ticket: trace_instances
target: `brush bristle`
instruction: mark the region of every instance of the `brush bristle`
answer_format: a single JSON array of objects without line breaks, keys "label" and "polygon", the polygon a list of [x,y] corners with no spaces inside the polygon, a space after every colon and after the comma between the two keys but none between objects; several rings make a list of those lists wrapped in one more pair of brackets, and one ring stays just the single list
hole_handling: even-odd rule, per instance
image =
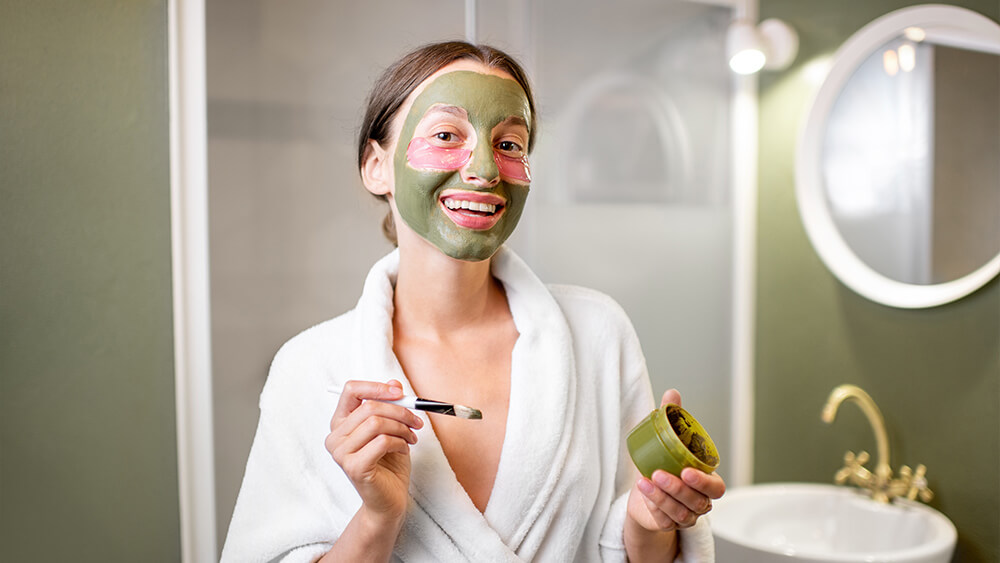
[{"label": "brush bristle", "polygon": [[467,419],[483,419],[482,414],[480,410],[473,408],[461,405],[454,405],[455,413],[457,417]]}]

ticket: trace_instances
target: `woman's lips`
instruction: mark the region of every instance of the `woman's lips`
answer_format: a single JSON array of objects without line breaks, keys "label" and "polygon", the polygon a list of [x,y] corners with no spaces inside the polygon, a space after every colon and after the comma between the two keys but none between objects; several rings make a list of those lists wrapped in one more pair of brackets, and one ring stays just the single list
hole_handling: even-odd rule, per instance
[{"label": "woman's lips", "polygon": [[487,230],[493,227],[499,220],[506,208],[504,199],[496,194],[456,190],[444,192],[439,200],[440,207],[443,211],[457,226],[473,230]]}]

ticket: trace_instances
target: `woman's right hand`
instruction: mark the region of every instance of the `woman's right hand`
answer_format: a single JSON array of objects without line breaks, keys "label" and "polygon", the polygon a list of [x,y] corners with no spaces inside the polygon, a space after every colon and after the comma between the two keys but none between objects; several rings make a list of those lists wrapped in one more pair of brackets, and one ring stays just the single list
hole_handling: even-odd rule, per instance
[{"label": "woman's right hand", "polygon": [[324,442],[327,449],[352,482],[363,502],[362,510],[366,511],[368,516],[384,522],[401,523],[407,507],[410,470],[409,446],[416,443],[417,437],[413,430],[423,427],[423,421],[414,413],[406,408],[372,399],[395,400],[403,397],[402,385],[396,379],[386,383],[365,381],[350,381],[345,384],[337,407],[331,421],[331,431]]}]

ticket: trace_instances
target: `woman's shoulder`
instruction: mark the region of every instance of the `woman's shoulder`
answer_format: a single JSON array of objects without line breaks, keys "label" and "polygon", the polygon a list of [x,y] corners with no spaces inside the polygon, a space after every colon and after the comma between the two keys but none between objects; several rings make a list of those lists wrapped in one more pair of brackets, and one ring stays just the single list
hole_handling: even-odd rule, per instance
[{"label": "woman's shoulder", "polygon": [[571,324],[582,322],[589,324],[598,323],[602,325],[608,325],[629,332],[633,331],[631,322],[623,307],[613,297],[599,290],[575,285],[561,284],[549,284],[547,287],[567,317]]},{"label": "woman's shoulder", "polygon": [[323,396],[330,372],[343,365],[349,357],[344,351],[355,348],[350,341],[355,333],[355,315],[353,310],[336,317],[319,323],[300,332],[286,341],[274,355],[260,398],[261,407],[287,409],[296,404],[301,405],[306,397]]},{"label": "woman's shoulder", "polygon": [[286,341],[279,349],[275,355],[272,364],[272,371],[276,368],[281,369],[304,364],[324,363],[331,354],[336,354],[343,347],[351,347],[347,341],[351,335],[355,333],[355,311],[353,309],[338,316],[319,323],[300,332]]},{"label": "woman's shoulder", "polygon": [[561,306],[587,307],[624,314],[624,310],[614,298],[607,294],[596,289],[581,286],[566,284],[546,284],[549,290]]},{"label": "woman's shoulder", "polygon": [[582,378],[588,378],[595,389],[604,389],[606,396],[614,396],[609,393],[621,393],[623,389],[633,389],[636,383],[644,381],[648,384],[643,354],[637,332],[625,310],[615,298],[599,290],[573,285],[550,285],[549,289],[562,311],[570,330],[576,355],[577,375]]}]

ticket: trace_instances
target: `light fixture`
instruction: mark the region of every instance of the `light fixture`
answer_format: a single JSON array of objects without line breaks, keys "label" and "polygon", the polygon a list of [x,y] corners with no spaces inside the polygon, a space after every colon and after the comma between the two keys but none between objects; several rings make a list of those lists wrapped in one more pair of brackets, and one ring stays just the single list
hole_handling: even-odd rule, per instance
[{"label": "light fixture", "polygon": [[918,43],[923,41],[926,37],[926,32],[923,28],[912,26],[904,29],[904,36],[908,39],[914,42]]},{"label": "light fixture", "polygon": [[794,29],[781,20],[770,18],[756,26],[748,20],[739,20],[731,23],[727,37],[727,52],[730,68],[740,74],[754,74],[762,69],[781,70],[787,67],[795,58],[798,48],[798,36]]}]

